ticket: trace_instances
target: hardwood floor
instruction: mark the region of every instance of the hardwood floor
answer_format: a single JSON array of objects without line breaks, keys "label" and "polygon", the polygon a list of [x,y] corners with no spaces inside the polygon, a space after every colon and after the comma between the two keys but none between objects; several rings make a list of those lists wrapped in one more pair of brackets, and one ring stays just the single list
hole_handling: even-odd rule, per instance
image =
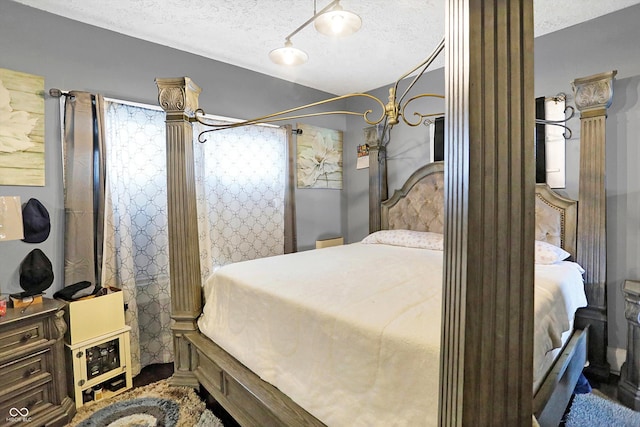
[{"label": "hardwood floor", "polygon": [[162,364],[155,364],[149,365],[143,368],[139,374],[133,378],[133,388],[144,386],[157,381],[168,378],[173,375],[174,367],[173,363],[166,363]]}]

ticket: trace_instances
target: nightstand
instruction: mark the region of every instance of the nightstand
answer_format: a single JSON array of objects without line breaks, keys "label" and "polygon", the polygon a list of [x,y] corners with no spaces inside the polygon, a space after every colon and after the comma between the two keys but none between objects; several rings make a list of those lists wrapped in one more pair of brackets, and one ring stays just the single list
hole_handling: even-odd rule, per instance
[{"label": "nightstand", "polygon": [[[110,397],[128,390],[132,387],[132,382],[130,352],[130,327],[126,326],[119,330],[89,339],[73,345],[67,344],[67,360],[73,367],[73,375],[68,376],[69,382],[68,386],[75,400],[75,405],[78,409],[90,400],[96,400],[96,394],[102,399]],[[99,393],[93,393],[96,387],[100,389]]]},{"label": "nightstand", "polygon": [[628,407],[636,411],[640,411],[640,355],[638,351],[640,348],[640,281],[632,280],[625,280],[623,290],[625,298],[625,316],[628,322],[628,338],[626,359],[621,368],[619,385],[618,386],[618,400]]},{"label": "nightstand", "polygon": [[[76,408],[83,406],[87,401],[107,398],[132,388],[130,344],[130,327],[125,324],[123,291],[110,286],[108,294],[67,302],[65,317],[69,325],[65,338],[67,363],[70,368],[67,377],[68,389],[75,401]],[[101,388],[99,392],[93,392],[97,388]]]},{"label": "nightstand", "polygon": [[67,394],[66,369],[63,338],[67,328],[63,318],[63,309],[65,305],[61,302],[45,298],[42,303],[23,308],[8,308],[5,316],[0,317],[0,380],[2,384],[0,388],[0,426],[16,425],[16,422],[28,421],[30,425],[64,426],[71,420],[76,411],[75,405]]}]

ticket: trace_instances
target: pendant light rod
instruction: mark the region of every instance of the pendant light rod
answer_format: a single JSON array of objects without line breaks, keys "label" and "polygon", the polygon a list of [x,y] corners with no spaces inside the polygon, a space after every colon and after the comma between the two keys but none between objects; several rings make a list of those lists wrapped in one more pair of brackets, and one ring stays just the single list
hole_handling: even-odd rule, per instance
[{"label": "pendant light rod", "polygon": [[346,36],[358,31],[361,25],[361,19],[357,14],[348,11],[344,11],[340,4],[340,0],[333,0],[318,12],[317,9],[316,0],[314,0],[313,16],[285,37],[285,42],[284,47],[278,48],[270,51],[269,56],[272,61],[277,64],[290,66],[303,64],[308,60],[308,56],[304,51],[292,46],[291,38],[303,29],[313,22],[316,29],[319,33],[329,36],[343,35]]},{"label": "pendant light rod", "polygon": [[285,40],[288,40],[311,23],[320,15],[333,7],[338,4],[340,0],[334,0],[318,12],[315,11],[315,1],[314,4],[314,15],[288,35],[285,38]]}]

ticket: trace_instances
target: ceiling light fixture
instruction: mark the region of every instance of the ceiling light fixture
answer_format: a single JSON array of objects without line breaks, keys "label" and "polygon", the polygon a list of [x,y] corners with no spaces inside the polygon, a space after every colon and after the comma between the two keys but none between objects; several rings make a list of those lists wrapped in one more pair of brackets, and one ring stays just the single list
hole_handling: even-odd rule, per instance
[{"label": "ceiling light fixture", "polygon": [[328,36],[345,36],[350,35],[359,30],[362,24],[361,18],[356,14],[349,11],[345,11],[339,3],[335,1],[336,5],[333,9],[318,15],[314,22],[314,26],[317,31]]},{"label": "ceiling light fixture", "polygon": [[303,51],[294,47],[291,38],[300,31],[313,22],[317,31],[328,36],[337,37],[351,35],[360,29],[362,22],[360,17],[356,14],[349,11],[345,11],[339,3],[340,0],[334,0],[318,12],[316,12],[316,1],[314,0],[314,15],[286,37],[284,47],[279,48],[272,50],[269,54],[270,59],[275,63],[281,65],[299,65],[307,61],[308,55]]},{"label": "ceiling light fixture", "polygon": [[294,66],[292,65],[300,65],[308,60],[308,55],[303,51],[297,48],[293,47],[292,42],[286,38],[284,47],[279,48],[272,50],[269,54],[270,59],[277,64]]}]

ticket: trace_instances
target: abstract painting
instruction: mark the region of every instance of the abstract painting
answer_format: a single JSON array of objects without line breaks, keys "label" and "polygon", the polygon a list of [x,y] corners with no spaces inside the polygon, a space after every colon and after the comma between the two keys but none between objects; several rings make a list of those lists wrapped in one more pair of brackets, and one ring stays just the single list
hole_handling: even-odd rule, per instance
[{"label": "abstract painting", "polygon": [[44,77],[0,68],[0,185],[45,186],[44,130]]},{"label": "abstract painting", "polygon": [[311,188],[342,189],[343,164],[342,160],[343,144],[343,131],[322,128],[298,123],[297,128],[303,132],[297,139],[297,188]]}]

